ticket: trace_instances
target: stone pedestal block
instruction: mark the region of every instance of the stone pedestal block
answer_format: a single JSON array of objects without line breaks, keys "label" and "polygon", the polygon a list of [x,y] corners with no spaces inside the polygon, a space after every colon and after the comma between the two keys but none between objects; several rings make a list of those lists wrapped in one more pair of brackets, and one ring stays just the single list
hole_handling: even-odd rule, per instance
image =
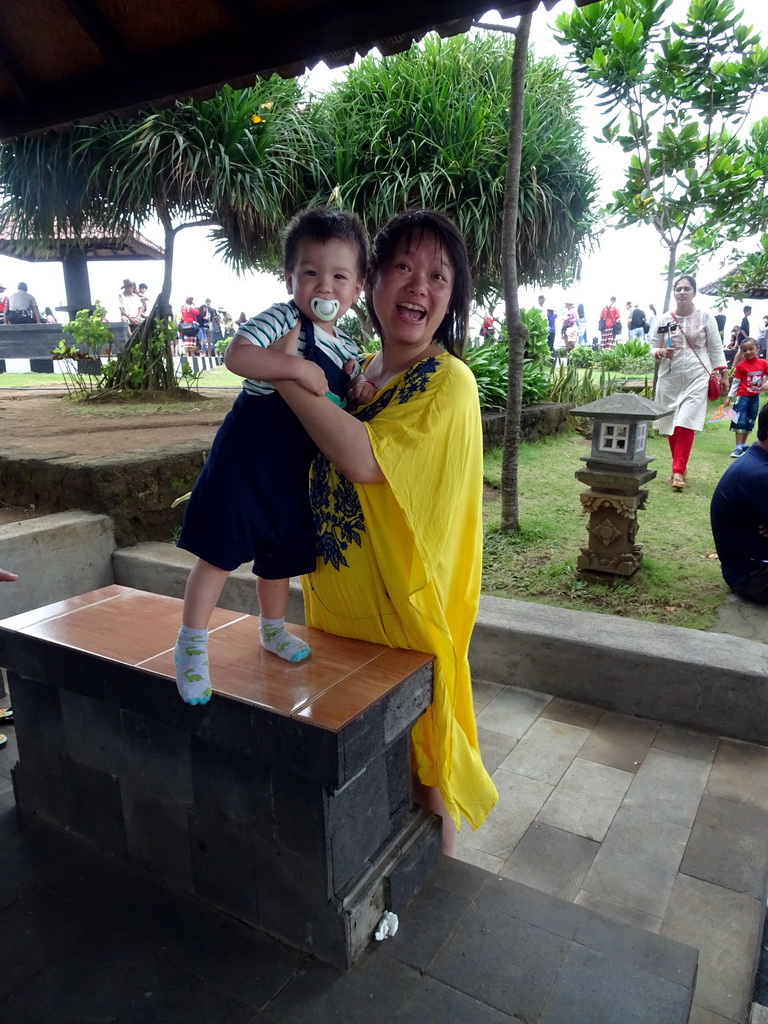
[{"label": "stone pedestal block", "polygon": [[440,819],[411,804],[409,729],[431,701],[432,659],[427,655],[348,640],[292,626],[313,648],[308,661],[292,666],[259,649],[257,619],[222,610],[215,611],[209,651],[215,694],[206,706],[186,706],[176,694],[170,649],[182,608],[177,600],[114,586],[2,621],[0,631],[15,711],[19,756],[13,775],[18,804],[264,931],[340,967],[348,967],[368,943],[384,909],[402,910],[440,859]]}]

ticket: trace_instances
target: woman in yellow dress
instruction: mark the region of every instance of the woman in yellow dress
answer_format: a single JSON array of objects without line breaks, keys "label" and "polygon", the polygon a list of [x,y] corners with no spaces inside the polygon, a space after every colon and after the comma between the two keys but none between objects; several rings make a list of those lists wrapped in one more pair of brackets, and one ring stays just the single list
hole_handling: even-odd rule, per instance
[{"label": "woman in yellow dress", "polygon": [[374,239],[367,292],[371,316],[383,342],[364,368],[369,386],[365,404],[353,416],[290,381],[275,385],[321,449],[312,471],[311,492],[318,537],[318,569],[304,580],[307,624],[330,633],[435,654],[434,701],[411,731],[417,799],[444,817],[444,852],[453,852],[461,816],[475,829],[480,826],[499,797],[479,755],[467,652],[479,602],[482,541],[482,438],[478,396],[473,376],[460,357],[467,331],[471,280],[464,240],[451,221],[433,211],[410,211],[393,218]]}]

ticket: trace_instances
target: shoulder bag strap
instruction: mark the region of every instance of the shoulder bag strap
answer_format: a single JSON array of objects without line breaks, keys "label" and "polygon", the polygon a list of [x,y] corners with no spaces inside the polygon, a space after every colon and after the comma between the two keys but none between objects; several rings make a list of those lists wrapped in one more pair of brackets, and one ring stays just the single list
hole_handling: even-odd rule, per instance
[{"label": "shoulder bag strap", "polygon": [[696,350],[688,338],[678,318],[674,313],[670,313],[671,317],[675,320],[685,340],[700,363],[708,378],[715,371],[708,370],[705,364],[696,351]]}]

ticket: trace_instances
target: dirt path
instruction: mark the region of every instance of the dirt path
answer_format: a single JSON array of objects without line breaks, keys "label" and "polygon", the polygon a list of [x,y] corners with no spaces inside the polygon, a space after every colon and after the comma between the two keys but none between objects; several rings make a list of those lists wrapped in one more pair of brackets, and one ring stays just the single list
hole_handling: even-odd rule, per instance
[{"label": "dirt path", "polygon": [[185,404],[161,405],[80,405],[56,395],[39,392],[8,391],[0,389],[0,449],[4,457],[84,456],[89,458],[136,452],[157,452],[189,439],[210,441],[238,393],[236,389],[210,390],[192,394],[192,400]]},{"label": "dirt path", "polygon": [[[218,427],[238,394],[238,389],[210,389],[190,394],[191,400],[185,403],[119,406],[75,404],[58,394],[0,389],[0,459],[7,462],[30,459],[87,461],[107,457],[141,453],[163,455],[191,442],[199,444],[201,452],[208,449]],[[45,502],[23,506],[14,503],[11,496],[0,492],[0,526],[46,514]]]}]

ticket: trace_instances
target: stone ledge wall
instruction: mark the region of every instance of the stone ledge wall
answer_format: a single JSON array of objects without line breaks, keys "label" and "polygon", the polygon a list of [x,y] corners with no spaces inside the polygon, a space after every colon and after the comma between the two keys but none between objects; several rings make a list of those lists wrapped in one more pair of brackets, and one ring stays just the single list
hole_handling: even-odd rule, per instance
[{"label": "stone ledge wall", "polygon": [[[528,442],[534,442],[544,437],[557,434],[566,429],[569,412],[573,407],[573,403],[541,403],[524,407],[521,412],[521,440]],[[502,446],[505,424],[505,413],[501,411],[482,411],[484,450]]]}]

